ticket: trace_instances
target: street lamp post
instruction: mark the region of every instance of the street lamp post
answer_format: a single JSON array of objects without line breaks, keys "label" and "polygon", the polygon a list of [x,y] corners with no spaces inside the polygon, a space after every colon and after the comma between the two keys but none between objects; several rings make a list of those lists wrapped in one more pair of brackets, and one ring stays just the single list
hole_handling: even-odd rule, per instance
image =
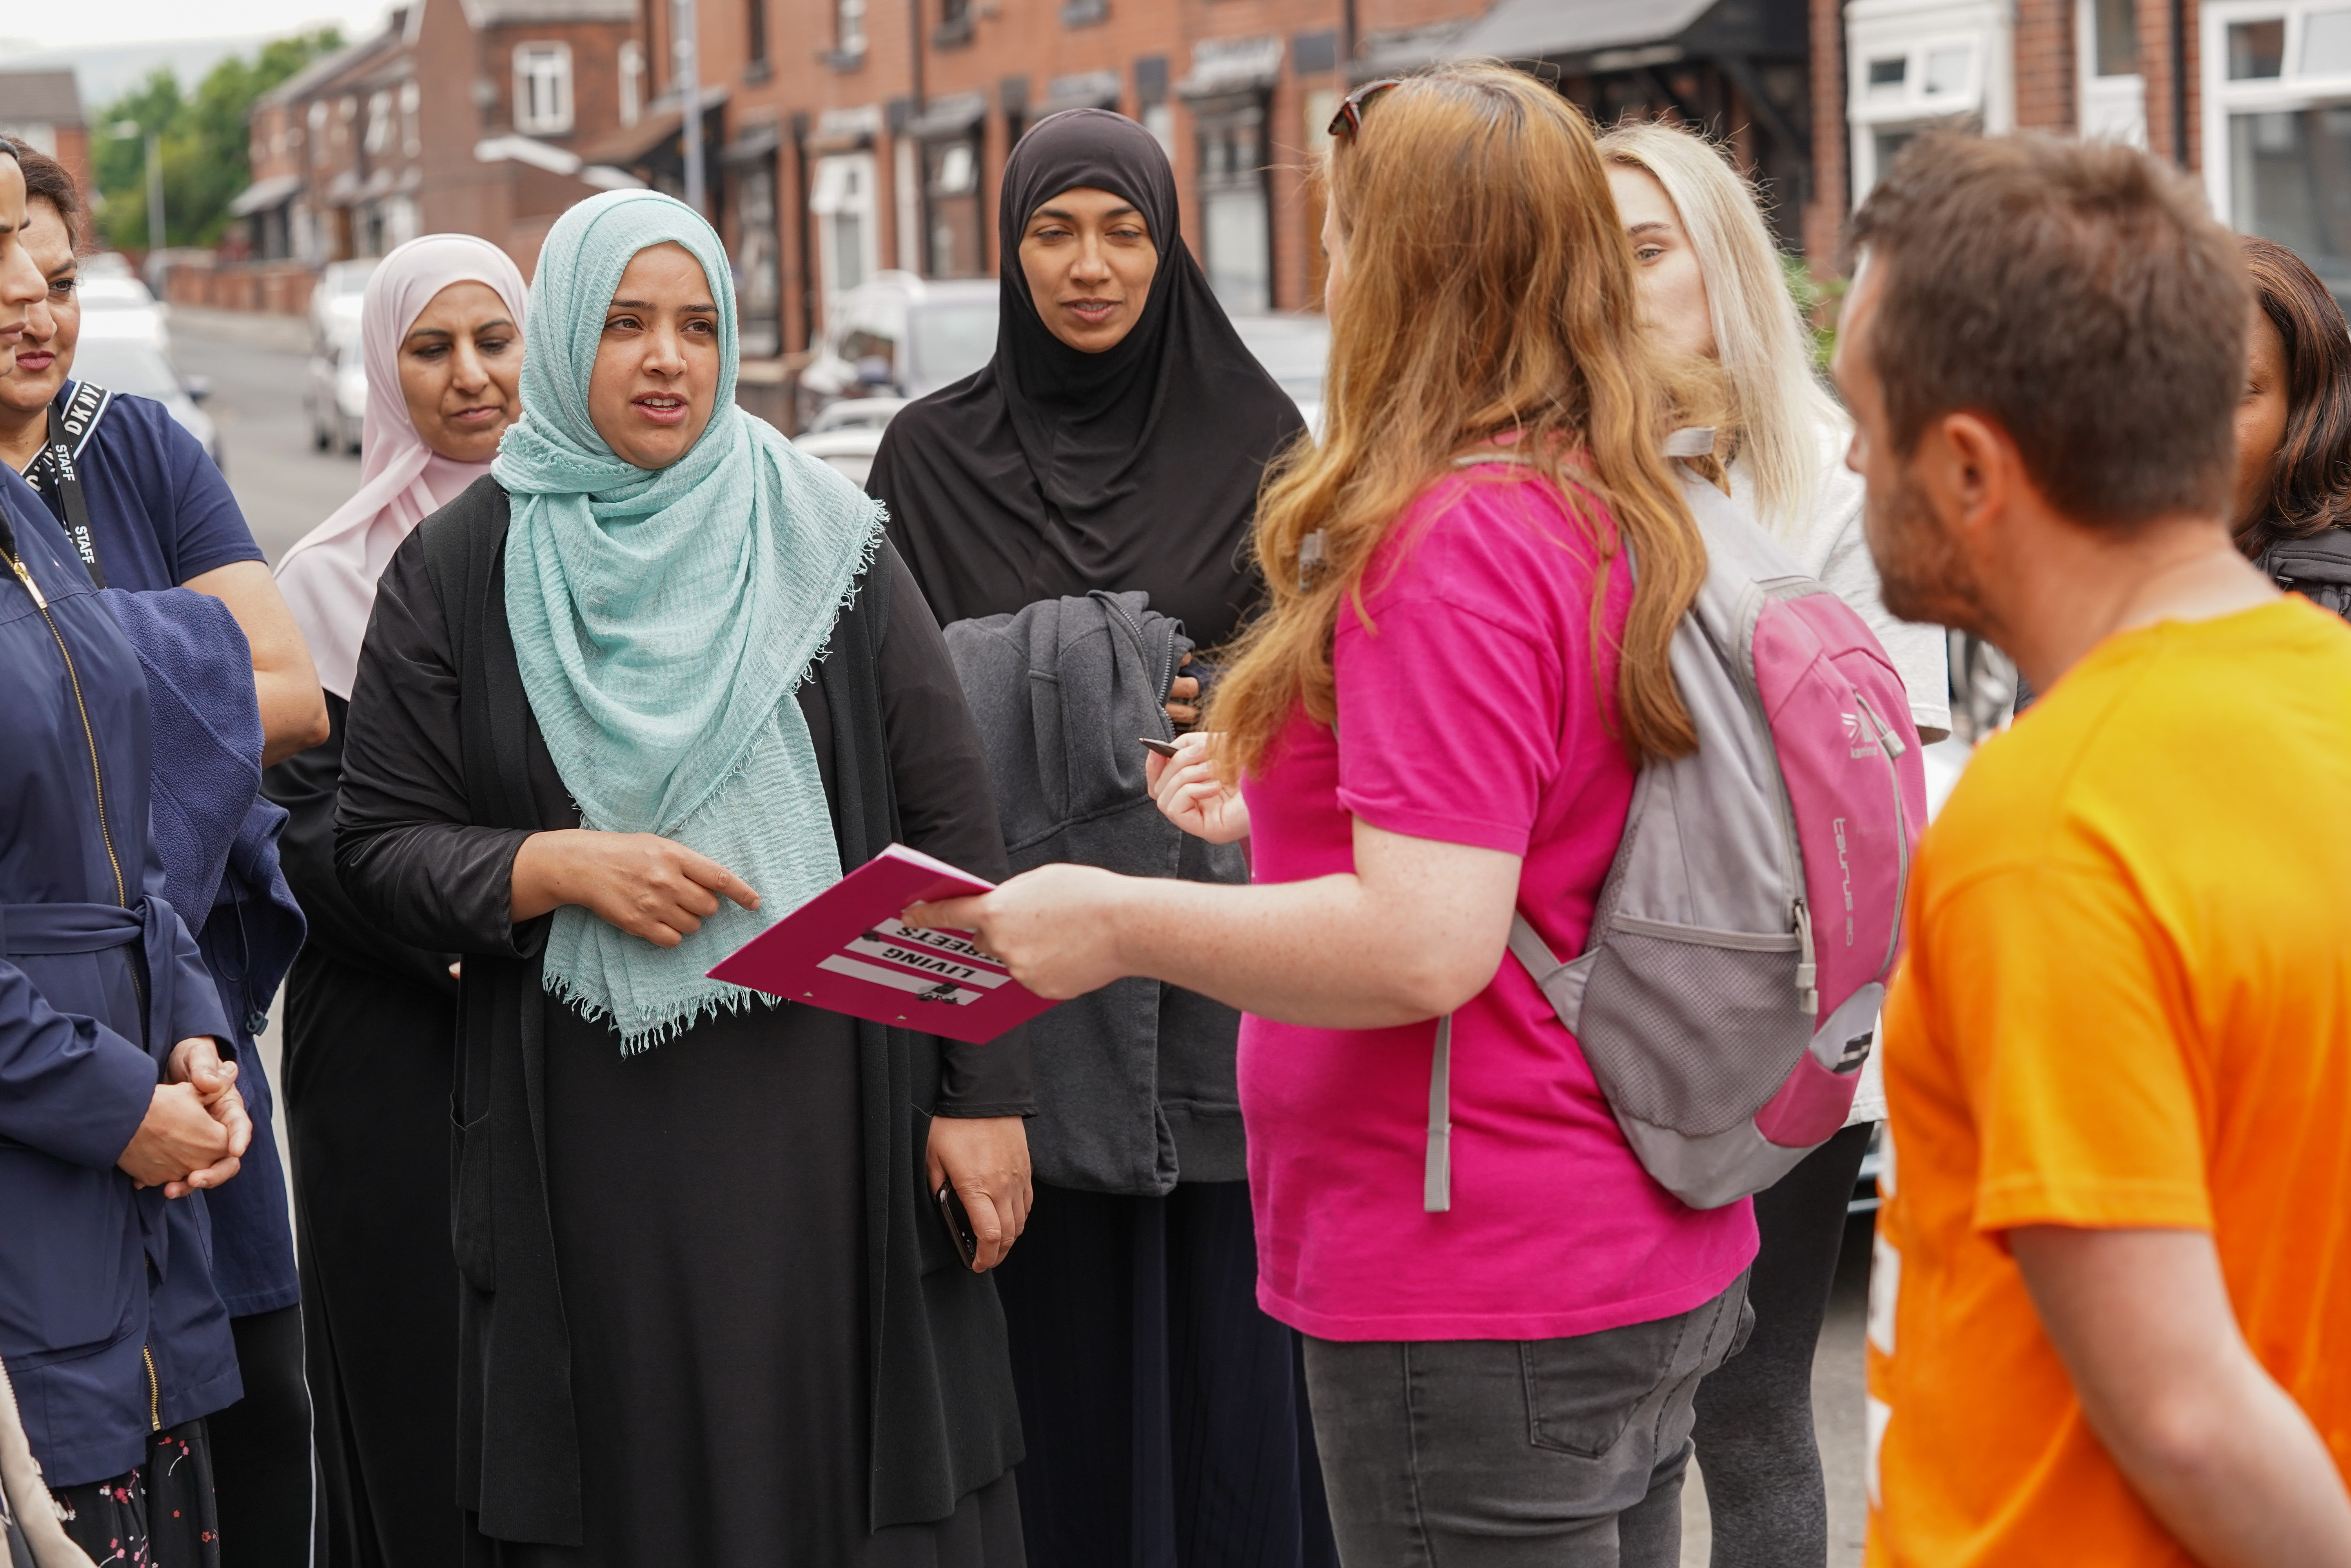
[{"label": "street lamp post", "polygon": [[[147,229],[148,247],[151,254],[164,247],[166,220],[159,134],[152,131],[143,132],[148,218]],[[115,138],[126,140],[141,136],[142,129],[139,122],[126,120],[115,122],[110,130]]]},{"label": "street lamp post", "polygon": [[696,0],[674,0],[673,56],[683,108],[684,199],[697,213],[706,213],[704,133],[698,61],[698,26]]}]

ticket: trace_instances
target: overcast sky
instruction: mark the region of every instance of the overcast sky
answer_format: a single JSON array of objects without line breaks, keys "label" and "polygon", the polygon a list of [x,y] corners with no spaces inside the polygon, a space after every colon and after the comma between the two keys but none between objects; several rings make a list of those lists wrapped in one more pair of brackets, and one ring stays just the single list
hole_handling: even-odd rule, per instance
[{"label": "overcast sky", "polygon": [[185,0],[102,0],[97,4],[9,6],[0,35],[21,48],[50,49],[99,44],[113,45],[170,41],[209,36],[245,37],[296,31],[319,23],[334,22],[353,37],[376,28],[387,8],[382,0],[237,0],[232,5],[192,5]]},{"label": "overcast sky", "polygon": [[368,36],[381,26],[386,0],[235,0],[229,5],[191,5],[187,0],[100,0],[96,4],[8,6],[0,16],[0,69],[71,67],[78,71],[86,113],[94,112],[159,67],[170,66],[185,87],[191,87],[225,54],[252,55],[262,41],[327,23],[339,25],[348,39]]}]

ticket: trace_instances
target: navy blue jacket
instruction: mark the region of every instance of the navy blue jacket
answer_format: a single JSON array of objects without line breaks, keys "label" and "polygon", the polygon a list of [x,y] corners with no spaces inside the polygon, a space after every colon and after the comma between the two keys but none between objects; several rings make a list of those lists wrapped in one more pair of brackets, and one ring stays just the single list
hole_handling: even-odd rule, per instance
[{"label": "navy blue jacket", "polygon": [[164,894],[196,929],[197,946],[236,1038],[239,1088],[256,1128],[238,1178],[205,1196],[214,1235],[214,1278],[233,1318],[292,1306],[299,1294],[285,1179],[271,1128],[273,1099],[256,1036],[305,936],[305,920],[278,866],[277,839],[288,813],[257,794],[264,741],[247,642],[223,601],[183,588],[133,592],[111,586],[100,594],[141,663],[148,693],[153,774],[150,839],[164,871]]},{"label": "navy blue jacket", "polygon": [[147,691],[134,655],[37,496],[0,465],[0,507],[32,587],[0,565],[0,1345],[32,1447],[52,1486],[118,1477],[142,1461],[146,1433],[224,1408],[242,1394],[225,1310],[212,1281],[208,1215],[201,1194],[168,1202],[158,1189],[137,1190],[115,1163],[142,1121],[173,1043],[194,1034],[235,1040],[192,936],[160,893],[162,869],[150,846]]},{"label": "navy blue jacket", "polygon": [[[285,1177],[273,1134],[274,1097],[255,1037],[303,938],[299,911],[277,870],[277,834],[286,813],[256,797],[260,740],[247,648],[225,612],[206,618],[204,606],[177,603],[169,591],[222,565],[265,559],[218,467],[162,403],[140,396],[112,394],[74,448],[99,560],[114,598],[117,616],[148,671],[158,774],[155,828],[167,873],[166,894],[193,932],[235,1036],[239,1088],[256,1131],[239,1178],[207,1197],[214,1239],[214,1278],[233,1316],[290,1307],[299,1296]],[[183,644],[208,621],[227,621],[238,647],[232,659],[220,648]],[[222,778],[225,744],[251,751],[254,783]],[[225,826],[194,832],[189,816],[213,816],[215,806],[231,813]],[[212,863],[188,887],[189,853]],[[39,496],[61,527],[66,521],[60,497]],[[172,689],[157,689],[158,659],[165,660]],[[223,675],[242,682],[241,695],[225,689]],[[79,383],[68,381],[59,395],[70,399]]]}]

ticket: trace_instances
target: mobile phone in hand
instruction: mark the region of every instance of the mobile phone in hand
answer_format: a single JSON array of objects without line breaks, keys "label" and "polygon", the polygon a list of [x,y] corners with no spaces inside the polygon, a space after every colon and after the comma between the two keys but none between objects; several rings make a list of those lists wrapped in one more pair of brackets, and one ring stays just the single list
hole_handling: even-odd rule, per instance
[{"label": "mobile phone in hand", "polygon": [[951,1183],[943,1184],[935,1197],[937,1210],[963,1266],[968,1270],[975,1266],[979,1243],[966,1207]]},{"label": "mobile phone in hand", "polygon": [[1165,758],[1174,758],[1179,754],[1176,745],[1148,737],[1138,737],[1142,745],[1150,751]]}]

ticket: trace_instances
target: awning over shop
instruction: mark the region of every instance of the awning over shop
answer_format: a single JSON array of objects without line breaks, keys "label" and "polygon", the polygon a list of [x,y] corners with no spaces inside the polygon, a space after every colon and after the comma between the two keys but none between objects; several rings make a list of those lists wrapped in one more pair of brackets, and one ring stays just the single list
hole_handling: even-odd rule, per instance
[{"label": "awning over shop", "polygon": [[303,180],[299,174],[287,174],[256,182],[239,193],[230,204],[229,212],[232,216],[243,217],[275,209],[291,200],[302,189]]},{"label": "awning over shop", "polygon": [[774,153],[782,142],[780,126],[771,120],[746,126],[737,139],[721,149],[718,155],[721,163],[737,164],[752,162]]},{"label": "awning over shop", "polygon": [[1347,69],[1350,80],[1359,82],[1405,75],[1450,57],[1454,40],[1474,22],[1457,19],[1417,27],[1366,33]]},{"label": "awning over shop", "polygon": [[[657,99],[642,115],[635,125],[621,128],[580,148],[578,155],[582,164],[600,164],[625,168],[651,161],[658,151],[679,136],[684,117],[675,99]],[[728,89],[723,85],[705,87],[701,90],[701,104],[705,116],[728,100]]]},{"label": "awning over shop", "polygon": [[1239,92],[1269,89],[1278,81],[1284,52],[1283,40],[1278,37],[1201,40],[1194,45],[1192,69],[1176,86],[1177,93],[1188,100]]},{"label": "awning over shop", "polygon": [[954,94],[933,99],[920,114],[908,122],[902,134],[915,140],[935,140],[963,134],[980,122],[987,112],[985,94],[976,91]]},{"label": "awning over shop", "polygon": [[1497,0],[1496,5],[1442,46],[1437,57],[1575,62],[1588,69],[1604,71],[1667,63],[1682,54],[1803,52],[1801,35],[1780,39],[1772,24],[1788,6],[1772,6],[1764,0]]},{"label": "awning over shop", "polygon": [[555,173],[568,175],[577,172],[581,163],[580,158],[569,151],[526,136],[512,134],[477,141],[473,153],[478,162],[517,162]]},{"label": "awning over shop", "polygon": [[820,113],[807,145],[811,152],[824,153],[850,151],[871,145],[883,130],[884,115],[881,105],[866,105],[845,109],[829,109]]},{"label": "awning over shop", "polygon": [[1051,78],[1046,98],[1029,110],[1030,119],[1038,119],[1064,110],[1081,108],[1115,109],[1120,96],[1122,84],[1117,71],[1099,70]]}]

